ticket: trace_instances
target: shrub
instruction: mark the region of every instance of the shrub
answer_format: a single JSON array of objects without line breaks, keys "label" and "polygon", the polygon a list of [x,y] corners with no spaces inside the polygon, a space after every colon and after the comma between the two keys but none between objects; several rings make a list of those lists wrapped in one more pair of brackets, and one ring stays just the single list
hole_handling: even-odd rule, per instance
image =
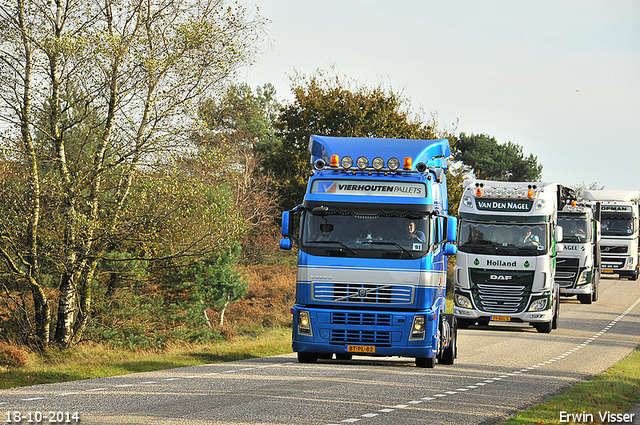
[{"label": "shrub", "polygon": [[11,368],[17,368],[26,366],[27,361],[27,357],[26,353],[22,350],[2,342],[0,342],[0,366]]}]

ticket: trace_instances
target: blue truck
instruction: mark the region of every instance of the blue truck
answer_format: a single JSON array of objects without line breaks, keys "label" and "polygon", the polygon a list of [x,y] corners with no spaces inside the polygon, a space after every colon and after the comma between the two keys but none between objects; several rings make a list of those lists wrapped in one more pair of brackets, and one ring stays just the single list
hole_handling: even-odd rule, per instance
[{"label": "blue truck", "polygon": [[445,313],[447,256],[456,254],[457,218],[448,216],[447,189],[445,172],[450,151],[448,140],[431,140],[330,137],[311,135],[309,143],[312,169],[303,203],[283,213],[281,249],[292,249],[294,241],[298,247],[296,301],[291,310],[293,317],[292,347],[301,363],[313,363],[320,359],[349,360],[355,355],[413,357],[418,367],[434,367],[435,363],[452,364],[457,354],[457,328],[455,316]]}]

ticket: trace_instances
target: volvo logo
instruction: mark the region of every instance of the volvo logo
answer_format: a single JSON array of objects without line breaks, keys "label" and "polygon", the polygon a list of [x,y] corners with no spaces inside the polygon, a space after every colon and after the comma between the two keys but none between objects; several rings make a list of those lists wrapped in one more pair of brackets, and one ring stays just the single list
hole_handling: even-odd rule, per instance
[{"label": "volvo logo", "polygon": [[490,279],[493,280],[512,280],[513,276],[505,275],[490,275]]},{"label": "volvo logo", "polygon": [[358,290],[358,297],[363,298],[365,298],[367,295],[367,290],[363,288],[362,288]]}]

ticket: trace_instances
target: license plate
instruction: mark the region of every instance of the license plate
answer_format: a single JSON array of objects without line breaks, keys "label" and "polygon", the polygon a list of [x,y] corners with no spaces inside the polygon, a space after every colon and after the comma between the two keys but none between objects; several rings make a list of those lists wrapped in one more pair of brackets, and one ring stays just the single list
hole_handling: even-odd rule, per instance
[{"label": "license plate", "polygon": [[612,270],[608,270],[604,269],[603,268],[602,273],[614,273],[614,271]]},{"label": "license plate", "polygon": [[375,353],[375,346],[365,346],[351,345],[347,345],[345,349],[346,352],[357,353]]},{"label": "license plate", "polygon": [[491,319],[492,321],[496,321],[507,322],[511,321],[511,317],[505,316],[492,316]]}]

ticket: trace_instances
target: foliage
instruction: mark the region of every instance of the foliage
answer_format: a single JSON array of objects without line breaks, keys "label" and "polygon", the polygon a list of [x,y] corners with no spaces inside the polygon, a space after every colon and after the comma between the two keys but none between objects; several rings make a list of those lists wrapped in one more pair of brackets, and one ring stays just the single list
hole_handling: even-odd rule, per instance
[{"label": "foliage", "polygon": [[511,142],[499,144],[494,137],[482,134],[468,136],[462,132],[454,143],[453,159],[461,163],[464,171],[474,174],[479,179],[503,181],[537,181],[541,178],[542,166],[538,164],[537,157],[531,154],[525,158],[521,146]]},{"label": "foliage", "polygon": [[274,255],[273,247],[277,245],[278,230],[274,222],[277,206],[277,198],[271,174],[263,169],[261,151],[268,151],[275,141],[275,131],[273,124],[280,106],[275,97],[275,89],[269,84],[257,89],[255,94],[247,84],[230,86],[220,98],[208,100],[199,110],[199,114],[207,129],[199,135],[197,143],[201,150],[213,152],[224,152],[227,163],[220,166],[226,170],[232,201],[238,208],[247,229],[242,245],[243,263],[255,263],[271,260]]},{"label": "foliage", "polygon": [[11,369],[16,368],[24,367],[27,363],[27,359],[26,354],[23,350],[2,342],[0,342],[0,367],[6,367]]}]

